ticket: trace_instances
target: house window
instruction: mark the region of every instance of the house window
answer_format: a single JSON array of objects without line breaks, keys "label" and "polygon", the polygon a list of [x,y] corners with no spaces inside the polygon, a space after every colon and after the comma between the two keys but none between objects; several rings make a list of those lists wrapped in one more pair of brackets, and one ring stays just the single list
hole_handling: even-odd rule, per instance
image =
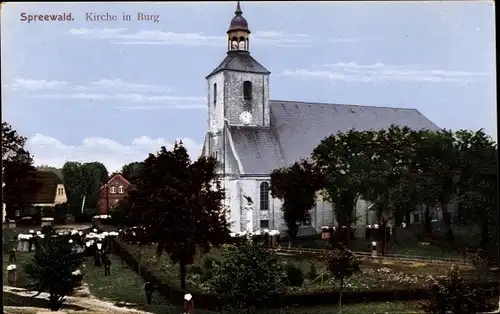
[{"label": "house window", "polygon": [[269,227],[269,220],[260,220],[260,228],[263,229],[268,229]]},{"label": "house window", "polygon": [[214,108],[216,107],[217,97],[217,85],[215,82],[213,85],[213,102]]},{"label": "house window", "polygon": [[265,211],[269,210],[269,184],[266,182],[262,182],[260,186],[260,210],[264,210]]},{"label": "house window", "polygon": [[118,191],[119,194],[123,194],[124,192],[123,186],[119,186]]},{"label": "house window", "polygon": [[243,95],[245,100],[251,100],[252,98],[252,83],[249,81],[244,81],[243,86]]},{"label": "house window", "polygon": [[116,187],[112,186],[111,188],[110,186],[110,192],[111,194],[115,194],[116,192]]}]

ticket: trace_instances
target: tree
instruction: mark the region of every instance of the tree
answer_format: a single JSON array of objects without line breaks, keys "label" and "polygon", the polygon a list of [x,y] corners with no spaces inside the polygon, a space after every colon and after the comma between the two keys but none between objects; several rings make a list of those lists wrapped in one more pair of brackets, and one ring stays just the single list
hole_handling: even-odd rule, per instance
[{"label": "tree", "polygon": [[99,162],[82,163],[76,162],[67,162],[63,165],[62,172],[67,195],[71,210],[74,215],[79,215],[82,211],[82,207],[95,209],[97,208],[99,191],[100,187],[108,180],[108,172],[103,164]]},{"label": "tree", "polygon": [[134,220],[131,216],[131,206],[129,198],[125,198],[127,199],[120,200],[117,205],[111,208],[110,210],[110,214],[112,218],[112,221],[114,225],[119,225],[123,227],[126,225],[133,225],[132,221],[136,221],[138,220]]},{"label": "tree", "polygon": [[461,220],[467,222],[471,221],[475,223],[478,222],[481,228],[481,238],[480,247],[485,251],[489,243],[489,234],[491,227],[495,225],[498,213],[497,176],[497,159],[498,151],[496,143],[482,130],[475,131],[461,130],[455,133],[456,140],[455,144],[459,155],[460,170],[457,190],[460,209],[459,213]]},{"label": "tree", "polygon": [[2,161],[17,159],[20,157],[30,159],[29,153],[25,150],[26,138],[18,134],[16,130],[7,122],[2,122]]},{"label": "tree", "polygon": [[444,222],[447,227],[446,238],[451,241],[453,240],[452,222],[451,215],[448,210],[448,206],[456,194],[459,175],[459,170],[458,155],[455,146],[455,140],[452,131],[443,130],[439,132],[429,132],[427,138],[423,141],[424,151],[424,156],[427,156],[426,164],[427,164],[426,170],[429,171],[423,175],[427,177],[427,182],[430,182],[430,190],[434,191],[433,194],[441,210]]},{"label": "tree", "polygon": [[446,277],[435,282],[430,291],[430,298],[425,302],[421,303],[422,307],[427,313],[440,314],[454,313],[455,314],[475,314],[485,310],[486,293],[487,291],[483,289],[478,289],[472,288],[466,284],[464,280],[460,275],[459,270],[457,265],[453,265],[450,271]]},{"label": "tree", "polygon": [[23,210],[29,203],[29,198],[33,196],[41,187],[40,183],[36,179],[36,170],[33,166],[33,160],[30,154],[24,147],[26,142],[26,138],[21,136],[13,129],[11,125],[6,122],[2,122],[2,174],[5,185],[3,188],[3,201],[6,205],[6,219],[14,219],[16,210]]},{"label": "tree", "polygon": [[81,185],[81,163],[77,162],[72,162],[68,161],[63,165],[62,170],[63,178],[67,197],[71,212],[76,216],[81,212],[82,196],[83,198],[82,191],[83,189]]},{"label": "tree", "polygon": [[122,167],[121,173],[127,180],[133,184],[135,184],[139,178],[142,167],[142,163],[140,162],[133,162],[128,164],[127,164]]},{"label": "tree", "polygon": [[102,163],[98,162],[90,162],[88,163],[84,163],[81,170],[82,174],[82,184],[84,188],[85,202],[85,207],[95,209],[98,207],[99,195],[99,191],[102,185],[108,181],[109,177],[108,172],[106,168]]},{"label": "tree", "polygon": [[295,242],[300,224],[305,223],[310,217],[309,212],[316,204],[316,192],[321,189],[323,185],[321,173],[310,163],[306,160],[302,160],[290,166],[275,170],[271,174],[271,195],[282,200],[282,205],[283,217],[288,229],[287,231],[289,238],[289,248]]},{"label": "tree", "polygon": [[169,255],[172,261],[179,263],[181,288],[186,289],[186,266],[192,264],[194,256],[198,250],[206,252],[213,246],[222,245],[229,238],[229,225],[226,219],[226,210],[223,205],[225,194],[218,181],[215,170],[217,163],[215,158],[201,156],[197,161],[192,163],[186,150],[181,143],[176,143],[171,151],[167,151],[163,146],[156,155],[150,154],[145,161],[135,191],[135,199],[143,206],[141,223],[145,226],[148,237],[158,242],[157,251],[158,257],[164,251]]},{"label": "tree", "polygon": [[372,156],[371,162],[366,165],[365,172],[366,176],[361,179],[365,180],[365,188],[362,192],[363,199],[372,203],[372,209],[376,214],[379,227],[377,237],[381,244],[381,253],[385,253],[388,223],[392,220],[395,225],[401,225],[403,219],[416,205],[416,198],[414,185],[411,174],[416,169],[412,165],[417,157],[414,151],[415,143],[419,140],[418,132],[413,131],[407,127],[401,127],[392,125],[386,130],[380,130],[376,132],[368,132],[373,140],[368,144],[365,153]]},{"label": "tree", "polygon": [[[357,202],[366,188],[367,180],[365,180],[372,156],[369,148],[372,141],[376,140],[373,132],[363,132],[352,130],[346,133],[339,133],[330,136],[323,140],[314,150],[312,154],[313,161],[320,169],[324,177],[324,189],[325,199],[334,204],[334,211],[338,224],[349,227],[356,222],[355,209]],[[349,236],[346,236],[346,240],[348,244]]]},{"label": "tree", "polygon": [[213,275],[209,282],[210,286],[215,292],[223,297],[231,307],[241,309],[246,309],[250,312],[268,305],[269,301],[271,301],[284,291],[284,284],[285,276],[276,253],[265,250],[262,246],[250,241],[248,241],[242,245],[237,247],[227,246],[222,252],[222,261],[220,265],[215,265],[212,271]]},{"label": "tree", "polygon": [[62,179],[63,179],[62,170],[62,168],[59,168],[46,165],[42,165],[40,166],[36,166],[36,169],[40,171],[51,171],[55,173]]},{"label": "tree", "polygon": [[73,250],[73,246],[69,241],[71,236],[65,236],[57,235],[53,229],[49,228],[44,228],[45,238],[37,238],[35,254],[32,263],[26,265],[25,271],[32,280],[35,287],[39,294],[43,292],[49,292],[49,305],[52,310],[57,311],[61,306],[64,301],[64,297],[71,293],[74,289],[80,285],[79,278],[72,274],[81,266],[83,261],[78,253]]},{"label": "tree", "polygon": [[334,250],[329,251],[326,258],[327,260],[328,269],[335,279],[340,280],[339,297],[339,308],[340,314],[342,311],[342,296],[344,283],[345,279],[360,271],[360,261],[354,256],[353,252],[349,250],[344,246],[340,246],[333,249]]}]

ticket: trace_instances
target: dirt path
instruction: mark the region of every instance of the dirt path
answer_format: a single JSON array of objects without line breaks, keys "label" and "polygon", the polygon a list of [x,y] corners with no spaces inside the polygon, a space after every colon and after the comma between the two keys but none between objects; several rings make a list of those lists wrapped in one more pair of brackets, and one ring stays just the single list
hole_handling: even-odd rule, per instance
[{"label": "dirt path", "polygon": [[[88,295],[86,295],[88,290],[84,286],[81,290],[79,294],[81,296],[69,296],[64,299],[66,304],[79,306],[88,310],[106,312],[120,313],[135,314],[152,314],[152,313],[125,307],[121,307],[115,306],[112,302],[108,302],[97,299],[88,292]],[[10,286],[4,286],[2,291],[16,294],[20,296],[29,297],[35,296],[36,292],[28,291],[28,290]],[[42,293],[35,298],[44,299],[48,299],[49,296],[48,293]]]}]

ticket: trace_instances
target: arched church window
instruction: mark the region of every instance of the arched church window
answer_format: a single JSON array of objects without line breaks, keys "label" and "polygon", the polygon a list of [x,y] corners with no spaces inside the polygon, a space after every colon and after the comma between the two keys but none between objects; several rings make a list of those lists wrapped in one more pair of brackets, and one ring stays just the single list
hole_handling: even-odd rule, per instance
[{"label": "arched church window", "polygon": [[243,95],[245,100],[249,100],[252,99],[252,83],[249,81],[244,81],[243,86]]},{"label": "arched church window", "polygon": [[217,85],[215,82],[213,85],[213,101],[214,107],[216,106],[217,98]]},{"label": "arched church window", "polygon": [[231,50],[238,50],[238,41],[236,37],[233,37],[232,39],[231,46]]},{"label": "arched church window", "polygon": [[269,183],[265,182],[262,182],[260,186],[260,210],[264,210],[265,211],[269,210],[269,201],[270,197],[269,190]]}]

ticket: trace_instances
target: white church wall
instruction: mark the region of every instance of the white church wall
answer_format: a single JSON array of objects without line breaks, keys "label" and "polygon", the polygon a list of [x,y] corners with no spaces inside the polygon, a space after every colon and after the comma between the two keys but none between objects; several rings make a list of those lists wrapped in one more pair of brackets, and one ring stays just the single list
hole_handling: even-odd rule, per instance
[{"label": "white church wall", "polygon": [[264,125],[268,126],[269,124],[264,124],[264,106],[269,111],[269,101],[266,102],[266,93],[269,100],[269,91],[268,86],[266,83],[266,75],[262,74],[252,73],[232,72],[228,71],[224,72],[225,90],[225,109],[229,124],[234,125],[242,124],[239,120],[239,116],[245,109],[245,101],[243,97],[243,85],[244,81],[250,81],[252,84],[252,89],[251,112],[253,119],[251,125]]},{"label": "white church wall", "polygon": [[233,232],[238,232],[242,231],[241,226],[241,213],[239,203],[240,205],[239,198],[239,180],[231,180],[227,179],[226,182],[227,186],[226,187],[226,195],[227,205],[229,209],[228,221],[230,224],[230,230]]},{"label": "white church wall", "polygon": [[226,175],[234,175],[239,176],[239,169],[237,160],[231,147],[231,143],[230,134],[229,132],[226,132],[225,141],[225,171]]},{"label": "white church wall", "polygon": [[331,203],[325,200],[323,196],[321,191],[318,191],[316,197],[317,197],[316,202],[316,206],[311,211],[311,223],[314,228],[319,232],[322,226],[329,226],[334,225],[335,221],[334,222],[333,208]]},{"label": "white church wall", "polygon": [[[225,81],[223,72],[215,74],[207,79],[208,87],[208,123],[210,131],[216,131],[222,129],[224,124],[224,87]],[[217,95],[214,94],[214,83],[217,87],[216,89]],[[216,101],[214,104],[214,99]]]},{"label": "white church wall", "polygon": [[269,102],[270,98],[269,85],[269,77],[270,76],[267,75],[263,76],[264,83],[263,81],[264,86],[263,91],[263,97],[264,101],[263,105],[264,117],[263,116],[264,122],[264,126],[270,126],[270,107]]}]

